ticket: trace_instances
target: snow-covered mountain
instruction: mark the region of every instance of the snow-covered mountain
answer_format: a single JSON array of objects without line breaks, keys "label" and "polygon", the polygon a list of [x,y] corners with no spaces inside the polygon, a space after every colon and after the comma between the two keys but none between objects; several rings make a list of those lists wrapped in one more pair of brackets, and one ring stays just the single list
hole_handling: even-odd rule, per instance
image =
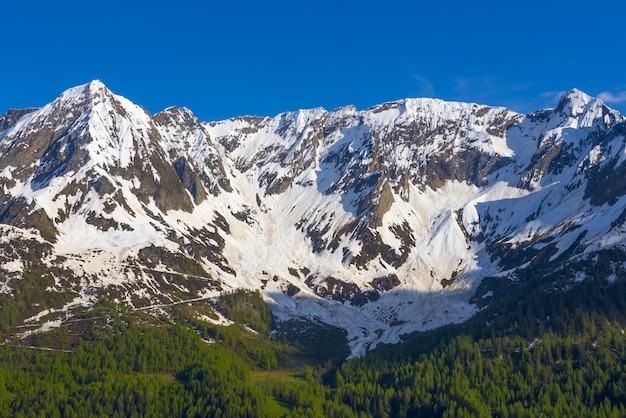
[{"label": "snow-covered mountain", "polygon": [[16,323],[49,326],[67,320],[78,307],[90,304],[104,295],[138,309],[214,297],[232,288],[260,289],[278,317],[305,316],[347,329],[354,355],[383,342],[397,342],[402,334],[468,319],[494,295],[483,278],[517,281],[521,273],[553,260],[582,260],[606,248],[622,248],[626,237],[626,120],[599,100],[574,89],[562,97],[558,107],[522,116],[505,108],[427,99],[405,99],[359,111],[353,108],[299,110],[270,117],[241,117],[213,123],[200,122],[189,109],[169,108],[154,116],[95,81],[70,89],[41,109],[12,110],[0,118],[0,291],[15,298],[38,282],[44,286]]}]

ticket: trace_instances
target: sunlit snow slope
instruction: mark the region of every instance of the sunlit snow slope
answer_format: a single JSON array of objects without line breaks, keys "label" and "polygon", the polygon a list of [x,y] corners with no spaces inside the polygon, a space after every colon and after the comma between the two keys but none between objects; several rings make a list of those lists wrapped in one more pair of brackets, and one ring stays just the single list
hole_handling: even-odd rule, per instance
[{"label": "sunlit snow slope", "polygon": [[354,354],[359,354],[381,342],[398,342],[402,334],[467,319],[493,295],[481,284],[487,276],[515,281],[520,272],[557,259],[581,259],[603,248],[622,248],[625,234],[626,154],[624,117],[576,89],[566,94],[557,107],[522,116],[503,108],[428,99],[406,99],[359,111],[354,108],[300,110],[270,117],[242,117],[213,123],[200,122],[189,109],[169,108],[155,115],[110,92],[99,80],[70,89],[42,109],[13,110],[0,117],[0,291],[15,296],[25,281],[37,274],[46,285],[42,300],[20,321],[34,325],[52,317],[58,323],[69,318],[74,307],[88,305],[104,295],[137,309],[217,296],[226,289],[241,288],[260,289],[278,317],[305,316],[347,329]]}]

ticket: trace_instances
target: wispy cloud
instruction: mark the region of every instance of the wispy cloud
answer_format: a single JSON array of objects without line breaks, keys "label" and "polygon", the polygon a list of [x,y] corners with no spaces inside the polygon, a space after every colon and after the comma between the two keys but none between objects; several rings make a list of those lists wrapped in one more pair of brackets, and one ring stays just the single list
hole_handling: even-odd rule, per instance
[{"label": "wispy cloud", "polygon": [[454,79],[454,84],[452,88],[452,91],[459,99],[464,100],[476,101],[493,96],[498,91],[498,78],[489,76],[483,77],[471,77],[471,78],[459,76]]},{"label": "wispy cloud", "polygon": [[506,105],[516,96],[521,92],[527,91],[530,86],[528,83],[512,83],[501,76],[495,75],[489,75],[478,77],[468,77],[458,76],[453,81],[452,91],[455,100],[475,102],[483,103],[493,105]]},{"label": "wispy cloud", "polygon": [[552,101],[557,102],[561,99],[561,97],[567,93],[566,91],[548,91],[540,93],[540,98],[545,99]]},{"label": "wispy cloud", "polygon": [[550,90],[539,93],[538,97],[535,97],[532,101],[535,108],[531,110],[533,110],[553,108],[557,106],[561,99],[567,92],[563,90]]},{"label": "wispy cloud", "polygon": [[413,79],[416,81],[419,89],[419,94],[425,97],[435,97],[434,87],[433,83],[428,79],[418,74],[412,74]]},{"label": "wispy cloud", "polygon": [[610,92],[606,91],[599,94],[598,97],[606,103],[611,104],[615,104],[622,103],[626,102],[626,91],[622,91],[615,94],[614,94]]}]

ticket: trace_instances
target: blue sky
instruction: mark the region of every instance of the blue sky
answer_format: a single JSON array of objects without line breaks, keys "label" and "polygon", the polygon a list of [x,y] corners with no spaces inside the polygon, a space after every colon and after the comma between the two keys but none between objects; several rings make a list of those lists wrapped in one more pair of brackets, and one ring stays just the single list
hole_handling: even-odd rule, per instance
[{"label": "blue sky", "polygon": [[65,89],[98,78],[111,89],[154,113],[172,105],[189,107],[201,120],[217,120],[240,115],[275,115],[283,111],[322,106],[328,110],[353,103],[360,109],[387,101],[408,97],[429,97],[507,106],[522,113],[556,105],[559,95],[574,87],[605,99],[610,106],[626,114],[626,3],[620,0],[526,1],[374,1],[366,0],[324,1],[145,1],[32,1],[3,4],[0,28],[2,51],[0,66],[0,114],[10,108],[39,107],[51,101]]}]

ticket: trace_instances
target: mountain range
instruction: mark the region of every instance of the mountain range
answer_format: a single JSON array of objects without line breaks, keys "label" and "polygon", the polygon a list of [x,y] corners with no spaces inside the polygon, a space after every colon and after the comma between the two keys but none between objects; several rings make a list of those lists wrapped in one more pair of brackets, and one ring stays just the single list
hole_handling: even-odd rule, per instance
[{"label": "mountain range", "polygon": [[[599,253],[611,250],[618,254],[606,270],[607,279],[626,262],[626,121],[620,113],[575,88],[564,95],[556,108],[521,115],[506,108],[421,98],[400,100],[361,110],[348,106],[329,111],[321,108],[282,113],[274,117],[245,116],[217,122],[200,122],[189,109],[172,107],[153,115],[96,81],[69,89],[41,109],[10,110],[0,117],[0,293],[10,300],[20,300],[20,309],[10,314],[12,326],[25,330],[20,336],[62,325],[102,298],[158,315],[169,305],[213,299],[236,288],[259,290],[279,321],[300,316],[345,329],[353,355],[359,355],[381,343],[397,343],[402,335],[466,320],[542,265],[577,266],[570,282],[582,281]],[[198,313],[199,320],[217,320]]]}]

